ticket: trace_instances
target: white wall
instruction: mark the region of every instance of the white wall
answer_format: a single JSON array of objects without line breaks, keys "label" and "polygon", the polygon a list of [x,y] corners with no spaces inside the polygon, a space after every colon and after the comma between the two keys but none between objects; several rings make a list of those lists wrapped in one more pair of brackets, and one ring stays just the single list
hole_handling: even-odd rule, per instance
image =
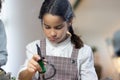
[{"label": "white wall", "polygon": [[40,32],[42,31],[40,21],[38,18],[38,16],[40,8],[42,1],[43,0],[5,0],[5,2],[3,4],[2,18],[5,24],[7,35],[7,39],[8,45],[7,43],[8,51],[8,61],[6,65],[5,64],[4,68],[7,72],[11,72],[12,74],[12,76],[16,76],[18,71],[20,67],[20,65],[22,65],[24,61],[26,56],[25,55],[25,46],[30,42],[37,39],[41,38],[43,34]]}]

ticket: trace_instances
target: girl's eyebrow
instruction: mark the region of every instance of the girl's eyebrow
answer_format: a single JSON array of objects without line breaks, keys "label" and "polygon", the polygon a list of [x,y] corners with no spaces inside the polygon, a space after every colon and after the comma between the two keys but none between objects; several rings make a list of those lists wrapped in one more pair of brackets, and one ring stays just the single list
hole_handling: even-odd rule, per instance
[{"label": "girl's eyebrow", "polygon": [[64,25],[63,24],[62,22],[60,25],[54,26],[57,27]]},{"label": "girl's eyebrow", "polygon": [[[53,27],[58,27],[63,25],[63,23],[62,23],[59,25]],[[50,28],[50,25],[48,25],[44,23],[43,23],[45,26],[49,26]]]},{"label": "girl's eyebrow", "polygon": [[46,26],[50,26],[48,25],[44,23],[42,23]]}]

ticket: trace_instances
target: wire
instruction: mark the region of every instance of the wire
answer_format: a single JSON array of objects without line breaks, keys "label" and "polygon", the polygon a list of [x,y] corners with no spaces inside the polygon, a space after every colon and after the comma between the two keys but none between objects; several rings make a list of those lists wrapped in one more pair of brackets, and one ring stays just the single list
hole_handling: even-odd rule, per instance
[{"label": "wire", "polygon": [[[46,64],[50,66],[54,69],[51,69],[54,71],[52,75],[48,77],[45,77],[45,74],[42,75],[42,80],[46,80],[50,79],[54,77],[56,73],[56,69],[54,65],[47,62],[49,64]],[[40,77],[41,73],[39,71],[39,76],[38,80],[40,80]]]}]

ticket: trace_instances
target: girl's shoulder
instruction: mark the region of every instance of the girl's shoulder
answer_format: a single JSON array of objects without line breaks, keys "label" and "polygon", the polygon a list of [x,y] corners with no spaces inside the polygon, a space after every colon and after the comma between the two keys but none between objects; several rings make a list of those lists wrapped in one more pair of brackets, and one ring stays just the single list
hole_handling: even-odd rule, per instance
[{"label": "girl's shoulder", "polygon": [[88,45],[84,44],[84,46],[83,47],[78,50],[80,51],[91,51],[91,47]]},{"label": "girl's shoulder", "polygon": [[78,57],[82,59],[86,59],[92,56],[93,54],[91,47],[85,44],[84,45],[80,50],[79,48],[79,52]]}]

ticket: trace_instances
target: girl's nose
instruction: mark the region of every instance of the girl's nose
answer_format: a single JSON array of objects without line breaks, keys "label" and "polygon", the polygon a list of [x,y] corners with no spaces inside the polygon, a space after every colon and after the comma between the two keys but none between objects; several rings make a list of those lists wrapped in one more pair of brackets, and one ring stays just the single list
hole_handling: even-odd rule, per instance
[{"label": "girl's nose", "polygon": [[57,34],[55,30],[51,30],[50,34],[51,34],[52,37],[56,37]]}]

